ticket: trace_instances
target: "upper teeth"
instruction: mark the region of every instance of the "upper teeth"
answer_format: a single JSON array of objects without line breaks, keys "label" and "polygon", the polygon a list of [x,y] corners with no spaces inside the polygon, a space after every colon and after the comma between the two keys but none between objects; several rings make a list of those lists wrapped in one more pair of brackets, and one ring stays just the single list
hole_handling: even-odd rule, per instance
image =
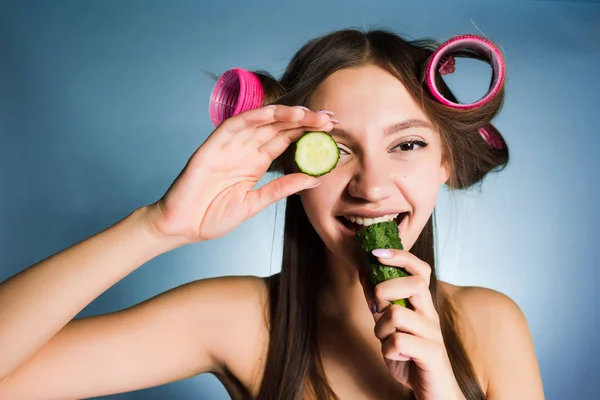
[{"label": "upper teeth", "polygon": [[382,222],[388,221],[392,221],[400,214],[390,214],[379,217],[375,218],[369,218],[357,216],[343,216],[347,219],[354,223],[361,225],[368,226],[372,224]]}]

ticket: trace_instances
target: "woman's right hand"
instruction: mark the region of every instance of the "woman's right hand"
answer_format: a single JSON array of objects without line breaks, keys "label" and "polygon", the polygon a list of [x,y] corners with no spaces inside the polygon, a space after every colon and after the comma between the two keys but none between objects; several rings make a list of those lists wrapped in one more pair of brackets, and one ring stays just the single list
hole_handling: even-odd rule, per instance
[{"label": "woman's right hand", "polygon": [[240,224],[271,204],[288,196],[319,184],[317,179],[302,173],[287,174],[274,180],[257,190],[252,190],[273,161],[308,130],[330,131],[333,125],[328,115],[307,111],[303,108],[278,105],[248,111],[225,120],[194,153],[182,171],[161,199],[148,207],[148,225],[155,233],[167,237],[177,237],[189,243],[217,238],[231,231]]}]

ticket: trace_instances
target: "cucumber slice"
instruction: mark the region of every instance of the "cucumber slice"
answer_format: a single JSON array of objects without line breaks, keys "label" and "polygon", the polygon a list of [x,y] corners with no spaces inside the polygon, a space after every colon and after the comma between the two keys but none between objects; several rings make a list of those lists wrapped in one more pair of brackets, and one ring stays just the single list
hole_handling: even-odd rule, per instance
[{"label": "cucumber slice", "polygon": [[304,173],[313,176],[320,176],[328,173],[335,168],[339,160],[340,152],[337,144],[331,136],[325,132],[307,132],[296,142],[295,161],[300,170]]}]

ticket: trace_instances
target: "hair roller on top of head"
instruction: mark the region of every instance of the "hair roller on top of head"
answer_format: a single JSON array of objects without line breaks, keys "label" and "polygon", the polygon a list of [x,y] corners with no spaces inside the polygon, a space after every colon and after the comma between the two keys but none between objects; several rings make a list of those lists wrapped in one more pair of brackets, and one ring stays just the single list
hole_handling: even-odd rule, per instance
[{"label": "hair roller on top of head", "polygon": [[210,97],[209,112],[211,120],[215,126],[219,126],[226,119],[246,111],[257,108],[262,106],[264,99],[264,89],[258,77],[250,71],[240,68],[234,68],[225,72],[217,81]]},{"label": "hair roller on top of head", "polygon": [[[495,96],[503,85],[505,77],[505,68],[503,56],[498,48],[490,40],[474,35],[462,35],[451,39],[441,45],[432,55],[427,66],[426,73],[426,81],[429,89],[435,98],[443,104],[458,109],[470,109],[479,107],[485,104]],[[438,88],[436,82],[436,77],[438,73],[444,75],[454,72],[454,57],[463,54],[465,50],[478,54],[481,58],[489,63],[492,68],[492,77],[489,90],[484,97],[473,103],[464,104],[452,101],[444,97]]]},{"label": "hair roller on top of head", "polygon": [[[426,70],[426,82],[431,93],[440,103],[453,108],[466,110],[481,107],[490,101],[502,88],[505,78],[505,65],[503,56],[499,49],[489,40],[475,35],[469,34],[455,37],[445,42],[434,52],[429,61]],[[477,102],[463,104],[446,98],[439,89],[437,83],[440,76],[455,72],[455,56],[460,56],[466,54],[475,54],[481,59],[489,63],[492,68],[492,76],[488,92]],[[496,149],[500,149],[504,147],[497,130],[493,125],[490,124],[477,130],[490,146]]]}]

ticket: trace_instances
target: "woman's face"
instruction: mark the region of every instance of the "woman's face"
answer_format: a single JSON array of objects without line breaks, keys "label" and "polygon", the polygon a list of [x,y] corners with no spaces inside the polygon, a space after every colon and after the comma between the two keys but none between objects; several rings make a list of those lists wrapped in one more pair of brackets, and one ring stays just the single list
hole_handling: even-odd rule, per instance
[{"label": "woman's face", "polygon": [[340,147],[340,159],[337,167],[330,173],[321,177],[321,185],[301,193],[302,202],[308,217],[317,232],[332,253],[343,257],[349,253],[349,246],[354,246],[354,233],[360,225],[372,223],[374,218],[395,219],[399,224],[400,236],[406,250],[411,248],[432,213],[440,186],[448,180],[448,173],[442,161],[442,149],[439,134],[433,130],[426,116],[399,80],[380,67],[371,65],[340,70],[328,77],[311,97],[308,106],[312,110],[331,110],[340,123],[330,132]]}]

